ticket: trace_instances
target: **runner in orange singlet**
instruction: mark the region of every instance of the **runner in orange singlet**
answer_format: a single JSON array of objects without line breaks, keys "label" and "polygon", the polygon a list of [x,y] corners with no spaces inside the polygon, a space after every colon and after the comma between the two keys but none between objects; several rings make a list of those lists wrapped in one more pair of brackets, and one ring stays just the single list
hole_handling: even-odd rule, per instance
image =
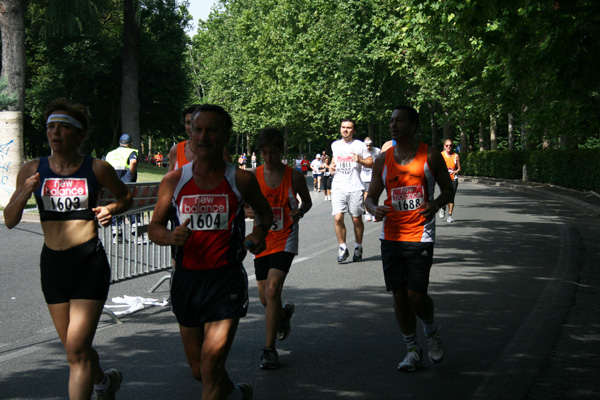
[{"label": "runner in orange singlet", "polygon": [[[273,211],[273,223],[265,240],[267,245],[267,249],[255,256],[254,264],[260,300],[265,308],[266,331],[265,346],[262,353],[260,367],[266,369],[275,369],[279,367],[278,353],[275,348],[275,339],[285,340],[291,331],[290,321],[295,309],[293,302],[286,302],[282,307],[281,294],[285,279],[290,269],[294,256],[298,254],[299,228],[298,221],[313,206],[305,178],[302,173],[282,164],[280,160],[283,151],[284,141],[281,131],[273,128],[264,128],[258,135],[257,144],[265,164],[256,169],[255,174],[260,186],[262,194],[266,197]],[[300,196],[300,204],[297,197]]]},{"label": "runner in orange singlet", "polygon": [[[454,208],[454,200],[456,193],[458,185],[458,173],[461,170],[459,156],[453,152],[453,144],[451,140],[447,139],[444,143],[444,151],[441,153],[447,166],[448,172],[452,181],[453,187],[453,196],[451,200],[448,205],[448,211],[447,222],[451,223],[455,221],[452,216]],[[445,215],[445,207],[442,207],[439,212],[439,217],[443,219]]]},{"label": "runner in orange singlet", "polygon": [[[439,208],[448,203],[452,196],[452,185],[443,159],[439,153],[427,145],[416,140],[419,119],[417,111],[409,106],[398,106],[393,111],[390,122],[390,133],[397,144],[379,155],[374,165],[372,179],[367,196],[366,207],[377,220],[384,220],[380,240],[386,290],[393,291],[395,314],[407,346],[407,355],[397,368],[402,371],[415,371],[421,363],[422,352],[417,343],[416,318],[421,319],[429,347],[429,359],[435,363],[442,362],[445,352],[438,327],[435,323],[433,302],[427,293],[435,236],[435,215]],[[378,206],[378,200],[385,187],[387,191],[387,199],[383,206]],[[436,182],[441,190],[441,195],[434,200],[434,189]]]}]

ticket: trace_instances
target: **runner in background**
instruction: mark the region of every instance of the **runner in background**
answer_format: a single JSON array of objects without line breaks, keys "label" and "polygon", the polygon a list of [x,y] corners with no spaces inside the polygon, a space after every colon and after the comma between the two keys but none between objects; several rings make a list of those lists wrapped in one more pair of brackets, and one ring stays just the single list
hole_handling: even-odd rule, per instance
[{"label": "runner in background", "polygon": [[[364,198],[366,199],[367,194],[371,180],[372,168],[364,167],[361,170],[360,177],[365,189],[364,190]],[[379,148],[374,146],[372,141],[370,137],[366,137],[364,142],[373,160],[375,160],[381,151]],[[365,210],[365,222],[374,221],[375,220],[368,211]]]},{"label": "runner in background", "polygon": [[[289,272],[294,256],[298,254],[299,230],[298,220],[313,206],[305,177],[299,172],[280,163],[284,145],[283,132],[273,128],[264,128],[258,135],[257,144],[264,163],[254,171],[262,192],[268,201],[274,214],[273,223],[266,238],[266,250],[255,256],[254,263],[258,289],[261,302],[265,308],[266,331],[265,344],[261,357],[260,367],[266,369],[275,369],[279,367],[279,359],[275,344],[276,339],[285,341],[291,330],[290,320],[295,310],[294,303],[290,301],[282,305],[281,294],[286,277]],[[250,208],[247,214],[250,218],[254,216]],[[300,196],[300,205],[297,201]]]},{"label": "runner in background", "polygon": [[[448,211],[447,222],[450,223],[454,222],[453,216],[454,205],[454,201],[457,190],[458,184],[458,174],[461,168],[458,154],[453,151],[453,144],[451,140],[447,139],[444,143],[444,151],[441,153],[447,166],[448,172],[452,181],[454,191],[452,199],[448,204]],[[442,207],[439,212],[439,217],[443,219],[445,215],[445,207]]]}]

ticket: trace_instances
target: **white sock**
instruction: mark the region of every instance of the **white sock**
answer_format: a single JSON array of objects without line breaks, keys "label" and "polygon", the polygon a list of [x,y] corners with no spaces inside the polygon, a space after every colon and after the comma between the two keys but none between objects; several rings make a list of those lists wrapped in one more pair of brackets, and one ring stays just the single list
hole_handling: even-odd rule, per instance
[{"label": "white sock", "polygon": [[341,251],[346,250],[346,248],[347,248],[345,243],[341,243],[343,244],[340,244],[340,249],[343,250]]},{"label": "white sock", "polygon": [[356,243],[355,245],[355,249],[362,249],[362,244],[360,243]]}]

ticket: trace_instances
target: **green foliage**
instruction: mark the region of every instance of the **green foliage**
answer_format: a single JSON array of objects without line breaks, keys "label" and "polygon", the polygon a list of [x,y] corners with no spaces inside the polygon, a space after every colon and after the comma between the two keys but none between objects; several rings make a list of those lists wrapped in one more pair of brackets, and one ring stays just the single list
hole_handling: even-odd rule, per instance
[{"label": "green foliage", "polygon": [[[116,146],[120,131],[120,101],[123,41],[123,3],[115,0],[86,0],[90,8],[75,17],[88,21],[80,27],[76,24],[70,29],[45,29],[60,22],[50,20],[52,7],[61,7],[61,3],[56,0],[29,1],[26,14],[27,80],[26,115],[24,137],[29,156],[38,156],[47,152],[45,141],[39,139],[40,132],[44,132],[44,125],[40,118],[49,101],[58,97],[66,97],[89,107],[92,117],[92,131],[87,143],[87,151],[101,156]],[[144,142],[151,138],[157,148],[169,149],[177,134],[182,131],[179,121],[179,112],[188,102],[190,89],[187,83],[189,75],[186,59],[186,48],[189,39],[185,33],[189,19],[189,13],[174,0],[141,0],[139,12],[140,23],[139,86],[140,110],[140,125]],[[70,6],[70,0],[60,12],[75,12]]]},{"label": "green foliage", "polygon": [[3,76],[0,80],[0,111],[5,110],[12,106],[16,104],[17,100],[17,93],[7,93],[7,85],[8,87],[7,79]]},{"label": "green foliage", "polygon": [[593,190],[597,192],[600,191],[600,149],[561,149],[557,150],[513,151],[498,151],[474,152],[461,154],[461,167],[465,175],[482,176],[504,179],[522,179],[522,165],[526,165],[529,179],[536,182],[552,184],[584,191]]},{"label": "green foliage", "polygon": [[[263,125],[287,126],[291,133],[290,142],[299,146],[309,137],[314,141],[336,139],[339,118],[353,117],[360,123],[385,124],[389,117],[389,110],[397,103],[412,103],[424,113],[432,105],[430,118],[434,124],[444,124],[458,133],[458,124],[472,137],[482,121],[487,133],[490,116],[496,117],[501,128],[509,113],[513,115],[518,129],[516,139],[523,141],[524,128],[528,129],[527,140],[534,146],[544,138],[555,140],[568,134],[582,143],[600,130],[600,121],[594,116],[600,104],[600,85],[595,77],[600,60],[600,2],[593,0],[570,2],[519,0],[500,2],[489,0],[305,0],[222,0],[220,11],[213,13],[201,26],[193,41],[192,64],[197,72],[194,83],[199,99],[220,103],[227,107],[236,119],[237,129],[252,136]],[[499,148],[508,146],[506,130],[500,129]],[[428,137],[428,124],[422,124],[423,134]]]}]

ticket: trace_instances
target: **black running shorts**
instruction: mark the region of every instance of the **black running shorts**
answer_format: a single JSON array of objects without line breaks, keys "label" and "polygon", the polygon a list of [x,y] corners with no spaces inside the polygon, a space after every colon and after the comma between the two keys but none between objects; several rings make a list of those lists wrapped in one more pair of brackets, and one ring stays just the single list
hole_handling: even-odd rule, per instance
[{"label": "black running shorts", "polygon": [[245,317],[248,307],[248,286],[247,275],[242,265],[234,267],[228,266],[212,270],[192,270],[184,268],[178,268],[174,271],[171,284],[171,296],[172,308],[180,325],[187,327],[198,327],[207,322]]},{"label": "black running shorts", "polygon": [[428,289],[430,270],[432,265],[433,253],[433,243],[407,242],[399,242],[395,241],[381,240],[381,251],[385,282],[387,291],[395,290],[404,287],[411,291],[426,294]]},{"label": "black running shorts", "polygon": [[55,251],[44,245],[41,253],[40,262],[41,282],[42,290],[47,304],[55,304],[68,302],[72,299],[106,300],[108,295],[110,280],[110,267],[102,244],[97,237],[87,242],[69,249],[61,251]]},{"label": "black running shorts", "polygon": [[288,274],[292,264],[295,254],[288,252],[282,251],[265,256],[256,258],[254,259],[255,273],[257,281],[261,281],[267,279],[269,269],[273,268],[274,269],[280,270]]}]

